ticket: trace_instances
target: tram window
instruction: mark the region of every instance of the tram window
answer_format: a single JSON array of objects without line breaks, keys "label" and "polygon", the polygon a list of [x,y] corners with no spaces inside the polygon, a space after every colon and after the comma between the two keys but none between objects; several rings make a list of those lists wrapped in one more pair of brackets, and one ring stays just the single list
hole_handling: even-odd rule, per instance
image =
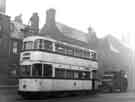
[{"label": "tram window", "polygon": [[52,77],[52,65],[46,64],[45,63],[43,69],[44,67],[43,71],[44,69],[44,76],[47,77]]},{"label": "tram window", "polygon": [[84,56],[85,58],[89,58],[89,52],[85,51],[84,52]]},{"label": "tram window", "polygon": [[47,40],[44,41],[44,46],[45,50],[52,51],[53,46],[52,48],[52,42]]},{"label": "tram window", "polygon": [[90,52],[87,52],[86,55],[88,59],[90,56]]},{"label": "tram window", "polygon": [[66,54],[69,55],[73,55],[73,48],[69,47],[66,47]]},{"label": "tram window", "polygon": [[78,51],[78,57],[82,57],[82,52],[79,48]]},{"label": "tram window", "polygon": [[85,71],[84,73],[83,71],[82,74],[81,78],[84,79],[85,79],[86,75]]},{"label": "tram window", "polygon": [[30,76],[30,71],[31,65],[21,65],[20,68],[19,75],[22,76]]},{"label": "tram window", "polygon": [[95,79],[97,78],[97,72],[98,71],[94,70],[92,72],[92,78]]},{"label": "tram window", "polygon": [[64,69],[56,68],[55,71],[55,77],[58,78],[65,78],[65,70]]},{"label": "tram window", "polygon": [[81,50],[81,54],[80,52],[82,58],[84,58],[84,52],[85,51]]},{"label": "tram window", "polygon": [[33,42],[31,41],[27,41],[29,42],[24,42],[23,50],[28,50],[33,48]]},{"label": "tram window", "polygon": [[81,53],[80,55],[80,49],[74,49],[74,56],[80,57]]},{"label": "tram window", "polygon": [[45,44],[43,39],[41,39],[40,42],[40,49],[44,49],[44,44]]},{"label": "tram window", "polygon": [[94,60],[96,60],[96,53],[94,51],[93,56]]},{"label": "tram window", "polygon": [[33,64],[32,69],[32,75],[35,76],[41,76],[42,74],[42,64]]},{"label": "tram window", "polygon": [[78,79],[79,77],[79,72],[76,72],[75,70],[74,75],[74,79]]},{"label": "tram window", "polygon": [[90,79],[90,72],[84,72],[86,73],[85,78],[86,79]]},{"label": "tram window", "polygon": [[60,53],[65,54],[65,46],[61,44],[56,43],[55,47],[56,45],[56,52]]},{"label": "tram window", "polygon": [[39,49],[40,44],[40,40],[38,39],[39,40],[35,40],[34,44],[34,48],[37,49]]},{"label": "tram window", "polygon": [[44,40],[42,39],[38,39],[36,40],[35,41],[34,48],[37,49],[44,49]]},{"label": "tram window", "polygon": [[95,52],[91,52],[91,58],[94,60],[96,60],[96,53]]},{"label": "tram window", "polygon": [[18,54],[18,42],[17,41],[13,41],[13,46],[12,50],[13,54]]},{"label": "tram window", "polygon": [[71,79],[75,78],[74,77],[74,74],[72,70],[67,70],[66,73],[66,78]]},{"label": "tram window", "polygon": [[93,59],[93,53],[94,52],[90,51],[90,57],[88,58]]},{"label": "tram window", "polygon": [[90,79],[90,72],[86,72],[82,71],[84,72],[79,72],[79,79]]},{"label": "tram window", "polygon": [[77,50],[78,49],[74,48],[74,56],[77,56]]}]

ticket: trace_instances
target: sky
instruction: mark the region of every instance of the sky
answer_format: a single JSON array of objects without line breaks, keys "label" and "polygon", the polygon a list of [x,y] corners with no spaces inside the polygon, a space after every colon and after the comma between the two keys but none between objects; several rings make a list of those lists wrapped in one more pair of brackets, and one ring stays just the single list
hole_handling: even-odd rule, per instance
[{"label": "sky", "polygon": [[121,38],[122,34],[125,38],[129,39],[131,44],[130,45],[135,48],[135,0],[5,0],[7,1],[6,6],[6,14],[10,16],[11,16],[12,20],[16,15],[22,14],[24,23],[27,24],[29,19],[31,16],[33,12],[38,12],[38,13],[40,17],[40,27],[42,27],[45,23],[46,15],[46,11],[50,8],[55,8],[56,10],[56,21],[65,24],[69,26],[80,30],[84,32],[88,32],[87,30],[89,26],[91,26],[97,34],[98,37],[103,37],[107,35],[107,34],[111,34],[117,37],[117,38]]}]

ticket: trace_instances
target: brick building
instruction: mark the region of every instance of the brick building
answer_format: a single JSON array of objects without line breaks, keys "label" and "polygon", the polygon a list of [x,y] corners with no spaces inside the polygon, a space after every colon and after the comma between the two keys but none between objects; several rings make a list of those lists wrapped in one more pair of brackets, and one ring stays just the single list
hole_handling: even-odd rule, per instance
[{"label": "brick building", "polygon": [[14,75],[16,74],[16,69],[19,64],[19,53],[21,49],[22,39],[24,34],[19,30],[22,28],[24,28],[24,25],[20,24],[16,22],[11,21],[9,16],[2,14],[0,14],[0,85],[4,85],[15,84],[17,83],[17,80],[16,80]]}]

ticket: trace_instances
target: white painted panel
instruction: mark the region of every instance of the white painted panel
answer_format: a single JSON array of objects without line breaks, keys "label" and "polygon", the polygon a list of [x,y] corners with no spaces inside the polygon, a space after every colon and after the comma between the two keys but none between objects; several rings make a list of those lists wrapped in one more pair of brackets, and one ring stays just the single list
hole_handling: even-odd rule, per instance
[{"label": "white painted panel", "polygon": [[[36,91],[40,90],[40,85],[39,84],[41,80],[42,79],[19,79],[19,90],[28,91]],[[26,87],[25,88],[23,87],[25,84]]]},{"label": "white painted panel", "polygon": [[[49,53],[41,52],[37,51],[37,53],[35,50],[33,53],[32,51],[30,58],[31,56],[31,60],[37,60],[50,62],[55,63],[59,63],[63,64],[61,63],[66,64],[75,65],[82,66],[90,68],[94,68],[97,69],[97,65],[98,67],[97,63],[90,60],[88,60],[77,58],[72,57],[68,56],[58,55],[60,54]],[[21,55],[22,57],[23,52]]]},{"label": "white painted panel", "polygon": [[92,89],[92,82],[90,81],[82,80],[82,84],[81,82],[82,86],[82,89]]},{"label": "white painted panel", "polygon": [[41,83],[40,84],[40,90],[43,91],[51,91],[52,89],[52,87],[53,83],[52,85],[53,80],[51,79],[43,79]]},{"label": "white painted panel", "polygon": [[[20,79],[19,82],[19,90],[24,91],[66,91],[71,90],[69,91],[74,90],[91,90],[92,86],[91,80],[87,81],[89,80],[66,80],[50,79]],[[23,88],[24,83],[26,86],[26,88]]]},{"label": "white painted panel", "polygon": [[89,89],[90,91],[92,84],[91,86],[91,81],[77,80],[65,80],[67,81],[63,80],[55,80],[53,81],[53,85],[52,89],[56,91],[61,90],[78,90]]},{"label": "white painted panel", "polygon": [[0,0],[0,13],[5,13],[6,9],[6,0]]}]

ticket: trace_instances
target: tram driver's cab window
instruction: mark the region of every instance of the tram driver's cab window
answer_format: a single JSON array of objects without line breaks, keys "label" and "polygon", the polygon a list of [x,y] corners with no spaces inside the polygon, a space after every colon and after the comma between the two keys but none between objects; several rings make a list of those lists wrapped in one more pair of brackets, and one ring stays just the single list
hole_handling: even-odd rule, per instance
[{"label": "tram driver's cab window", "polygon": [[37,76],[42,76],[42,64],[33,64],[32,69],[32,76],[34,76],[39,77]]}]

